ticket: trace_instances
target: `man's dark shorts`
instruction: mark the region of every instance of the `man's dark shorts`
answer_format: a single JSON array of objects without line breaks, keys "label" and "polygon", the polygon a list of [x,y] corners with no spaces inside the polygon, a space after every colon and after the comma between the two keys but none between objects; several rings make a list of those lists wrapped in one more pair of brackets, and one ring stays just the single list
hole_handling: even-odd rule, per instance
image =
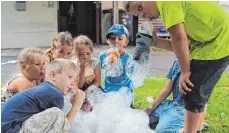
[{"label": "man's dark shorts", "polygon": [[192,112],[203,112],[205,105],[208,101],[211,95],[216,84],[219,80],[226,68],[229,64],[229,56],[216,60],[191,60],[191,73],[190,80],[194,85],[191,92],[188,92],[184,97],[185,109]]}]

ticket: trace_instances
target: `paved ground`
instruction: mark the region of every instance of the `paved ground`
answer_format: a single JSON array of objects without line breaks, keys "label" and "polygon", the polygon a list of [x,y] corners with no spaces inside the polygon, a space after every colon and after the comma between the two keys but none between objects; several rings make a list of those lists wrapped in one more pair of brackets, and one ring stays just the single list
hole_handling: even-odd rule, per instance
[{"label": "paved ground", "polygon": [[[168,71],[172,64],[175,59],[175,55],[171,52],[152,52],[150,55],[150,65],[147,66],[150,67],[145,69],[149,72],[149,75],[154,76],[160,76],[165,75]],[[21,50],[22,49],[8,49],[4,50],[1,50],[1,82],[3,82],[3,83],[10,79],[10,78],[18,72],[18,65],[16,62],[18,53],[19,54]],[[103,51],[109,47],[107,46],[101,45],[103,46],[95,47],[94,50],[94,57],[97,57],[99,53]],[[132,53],[133,49],[131,46],[126,48],[128,52]],[[229,71],[229,67],[228,67],[226,71]]]}]

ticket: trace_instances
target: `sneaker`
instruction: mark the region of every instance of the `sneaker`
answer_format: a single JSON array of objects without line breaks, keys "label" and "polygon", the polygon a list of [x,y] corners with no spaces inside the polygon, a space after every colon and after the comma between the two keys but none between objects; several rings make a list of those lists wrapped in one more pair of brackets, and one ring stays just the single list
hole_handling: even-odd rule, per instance
[{"label": "sneaker", "polygon": [[205,122],[203,122],[202,129],[201,127],[200,131],[197,132],[201,133],[203,131],[207,131],[209,127],[209,125]]}]

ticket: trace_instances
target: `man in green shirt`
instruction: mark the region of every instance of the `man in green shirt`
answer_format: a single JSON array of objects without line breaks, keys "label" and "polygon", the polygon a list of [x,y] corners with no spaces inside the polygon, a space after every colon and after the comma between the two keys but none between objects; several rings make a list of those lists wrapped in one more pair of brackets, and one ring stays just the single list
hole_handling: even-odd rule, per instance
[{"label": "man in green shirt", "polygon": [[212,93],[214,87],[229,63],[229,15],[218,2],[205,2],[183,1],[171,2],[167,1],[129,2],[127,1],[123,2],[125,10],[137,16],[152,20],[157,18],[160,16],[166,28],[170,34],[172,40],[165,40],[154,37],[153,42],[153,46],[166,49],[175,52],[175,53],[180,65],[181,73],[179,88],[180,92],[184,94],[185,113],[184,133],[196,133],[200,122],[202,122],[204,114],[204,109]]}]

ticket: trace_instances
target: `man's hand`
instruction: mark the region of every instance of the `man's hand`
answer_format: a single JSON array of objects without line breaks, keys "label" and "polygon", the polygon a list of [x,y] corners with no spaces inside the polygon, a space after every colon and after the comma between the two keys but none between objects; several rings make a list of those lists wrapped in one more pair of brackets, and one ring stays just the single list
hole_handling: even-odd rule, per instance
[{"label": "man's hand", "polygon": [[179,90],[181,93],[186,95],[188,91],[189,93],[191,90],[190,86],[191,87],[195,87],[194,86],[189,79],[190,77],[191,72],[187,72],[185,73],[181,73],[181,75],[179,83]]},{"label": "man's hand", "polygon": [[151,115],[153,111],[152,107],[148,107],[142,110],[150,116]]},{"label": "man's hand", "polygon": [[72,102],[73,108],[76,107],[77,108],[81,108],[81,107],[83,104],[85,97],[85,92],[84,92],[81,90],[77,89],[77,90],[73,97],[73,101]]}]

